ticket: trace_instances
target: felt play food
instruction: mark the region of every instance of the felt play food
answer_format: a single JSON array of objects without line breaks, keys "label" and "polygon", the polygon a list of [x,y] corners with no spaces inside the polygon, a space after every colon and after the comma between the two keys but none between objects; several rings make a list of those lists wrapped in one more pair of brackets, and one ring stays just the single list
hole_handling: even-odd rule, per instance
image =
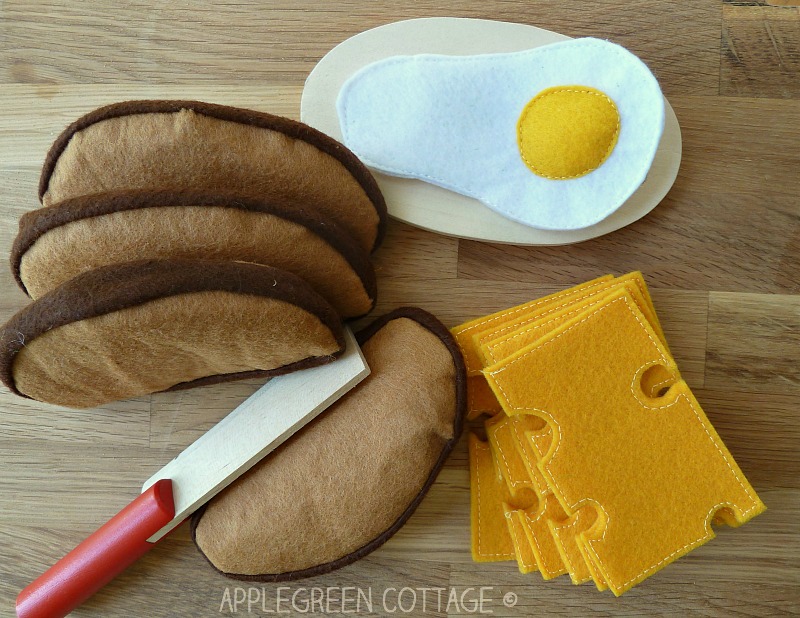
[{"label": "felt play food", "polygon": [[527,431],[538,432],[547,424],[542,419],[529,414],[513,417],[500,414],[486,422],[486,433],[498,471],[508,487],[515,504],[503,501],[505,519],[514,542],[515,555],[521,572],[539,571],[546,581],[568,571],[547,528],[548,521],[562,519],[565,515],[537,467],[535,457],[526,461],[531,455],[526,451]]},{"label": "felt play food", "polygon": [[223,261],[164,260],[136,262],[106,266],[76,276],[19,311],[0,331],[0,378],[11,391],[28,398],[81,409],[155,392],[248,377],[271,376],[332,361],[343,349],[342,325],[336,311],[302,279],[284,271],[261,265]]},{"label": "felt play food", "polygon": [[18,282],[34,299],[80,273],[105,265],[147,259],[195,258],[219,259],[259,263],[288,271],[304,279],[346,319],[363,315],[372,309],[376,296],[375,276],[367,254],[339,225],[319,213],[290,203],[243,197],[231,194],[164,191],[101,193],[69,199],[25,214],[20,221],[20,231],[12,248],[11,263]]},{"label": "felt play food", "polygon": [[531,311],[538,311],[550,305],[560,306],[560,299],[566,296],[576,294],[581,297],[589,293],[598,286],[602,285],[615,279],[612,275],[605,275],[581,285],[534,300],[527,303],[469,321],[451,329],[463,353],[468,375],[473,376],[482,376],[483,365],[475,339],[483,340],[486,335],[481,336],[481,333],[490,333],[497,336],[524,325],[526,317]]},{"label": "felt play food", "polygon": [[[589,304],[598,302],[607,294],[621,287],[628,289],[666,347],[666,342],[648,292],[647,287],[640,272],[633,272],[617,278],[607,275],[574,287],[519,306],[467,322],[452,330],[464,355],[468,373],[468,418],[473,419],[483,414],[495,415],[500,409],[499,404],[486,383],[481,368],[535,340],[543,329],[549,329],[558,321],[584,310]],[[659,387],[664,377],[657,370],[646,376],[653,389]],[[563,312],[567,308],[571,308],[570,312]]]},{"label": "felt play food", "polygon": [[[321,59],[306,80],[301,101],[301,120],[341,141],[342,131],[336,107],[336,100],[344,84],[361,69],[372,63],[393,57],[432,54],[451,56],[470,56],[524,51],[570,39],[564,35],[527,24],[491,20],[444,17],[430,17],[404,20],[385,24],[357,34],[337,45]],[[447,235],[486,241],[530,245],[559,245],[580,242],[617,230],[643,217],[660,203],[676,179],[681,161],[681,135],[677,117],[665,99],[665,126],[653,163],[644,182],[622,206],[598,224],[577,230],[545,230],[524,225],[495,212],[477,200],[422,180],[398,177],[372,169],[385,198],[389,214],[398,220]]]},{"label": "felt play food", "polygon": [[193,101],[129,101],[100,108],[78,119],[57,138],[47,156],[40,180],[39,195],[45,207],[73,198],[106,191],[167,189],[212,192],[230,192],[257,197],[273,203],[292,203],[320,213],[351,234],[365,251],[371,251],[379,244],[385,227],[386,211],[382,195],[370,173],[358,159],[337,141],[302,123],[260,112]]},{"label": "felt play food", "polygon": [[600,285],[613,279],[610,274],[567,291],[554,294],[525,304],[472,320],[452,329],[453,333],[464,357],[468,375],[468,406],[467,419],[472,420],[483,414],[493,415],[501,411],[499,404],[487,384],[481,372],[482,360],[478,344],[482,339],[481,335],[486,336],[490,333],[501,334],[518,328],[525,323],[526,317],[531,311],[541,311],[549,305],[559,306],[561,297],[567,294],[579,294],[584,290],[590,291],[595,285]]},{"label": "felt play food", "polygon": [[472,420],[484,414],[493,416],[501,411],[501,408],[490,388],[481,374],[480,376],[468,376],[467,381],[468,404],[467,413],[468,420]]},{"label": "felt play food", "polygon": [[520,223],[547,230],[576,230],[597,224],[619,208],[644,181],[654,159],[664,127],[665,101],[654,75],[635,55],[609,41],[587,38],[559,42],[520,52],[455,57],[431,54],[391,57],[364,67],[344,84],[336,101],[344,143],[370,167],[395,176],[420,179],[476,199],[498,213]]},{"label": "felt play food", "polygon": [[[640,272],[610,280],[605,278],[550,297],[544,304],[529,303],[456,328],[464,342],[466,333],[487,364],[482,371],[503,410],[485,424],[499,474],[512,496],[516,487],[534,490],[538,502],[527,506],[509,504],[502,497],[505,519],[512,518],[525,530],[539,570],[545,579],[568,571],[575,584],[592,579],[600,590],[610,588],[617,596],[714,536],[711,524],[742,525],[765,508],[689,390],[667,348]],[[523,570],[522,558],[528,549],[515,543],[515,555]],[[473,514],[473,530],[491,525]],[[473,500],[479,491],[473,482]]]},{"label": "felt play food", "polygon": [[594,282],[563,293],[551,296],[549,301],[528,310],[505,322],[502,326],[485,329],[473,335],[473,342],[478,351],[483,367],[488,366],[533,342],[564,320],[602,302],[607,295],[621,289],[626,289],[654,329],[660,341],[666,346],[666,341],[642,275],[637,271],[608,281]]},{"label": "felt play food", "polygon": [[[710,520],[719,510],[726,509],[737,526],[765,509],[709,422],[685,382],[677,379],[662,397],[649,397],[639,385],[645,370],[658,365],[677,375],[674,363],[629,293],[621,290],[609,296],[603,304],[578,315],[535,342],[486,370],[488,380],[507,414],[536,413],[546,419],[553,432],[553,445],[538,466],[569,515],[585,507],[597,511],[598,523],[579,537],[579,548],[593,560],[614,593],[618,595],[682,555],[713,537]],[[570,366],[569,376],[560,368]],[[534,385],[548,384],[546,390]]]},{"label": "felt play food", "polygon": [[511,531],[505,522],[503,504],[512,499],[510,492],[493,460],[489,444],[481,441],[475,435],[470,433],[469,438],[471,501],[471,547],[473,560],[477,562],[492,562],[510,560],[514,558],[514,543]]},{"label": "felt play food", "polygon": [[400,309],[381,318],[357,336],[372,373],[352,391],[224,491],[192,519],[192,535],[199,549],[216,569],[236,579],[268,581],[290,580],[328,572],[353,562],[379,547],[405,523],[423,498],[460,435],[465,405],[465,375],[460,353],[448,330],[432,316],[419,309]]},{"label": "felt play food", "polygon": [[524,521],[524,511],[516,509],[508,504],[503,502],[503,508],[505,520],[514,545],[514,552],[520,572],[525,574],[539,570],[532,544],[527,539],[526,525]]}]

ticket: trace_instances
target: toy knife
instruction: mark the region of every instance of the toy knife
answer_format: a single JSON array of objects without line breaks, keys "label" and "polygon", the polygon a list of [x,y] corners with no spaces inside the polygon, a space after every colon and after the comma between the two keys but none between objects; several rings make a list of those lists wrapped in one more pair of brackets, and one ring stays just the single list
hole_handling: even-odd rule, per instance
[{"label": "toy knife", "polygon": [[141,495],[23,590],[17,598],[16,609],[18,618],[61,618],[70,612],[148,551],[163,537],[214,496],[369,375],[369,368],[351,331],[345,327],[346,349],[342,356],[332,363],[274,378],[245,401],[143,484]]}]

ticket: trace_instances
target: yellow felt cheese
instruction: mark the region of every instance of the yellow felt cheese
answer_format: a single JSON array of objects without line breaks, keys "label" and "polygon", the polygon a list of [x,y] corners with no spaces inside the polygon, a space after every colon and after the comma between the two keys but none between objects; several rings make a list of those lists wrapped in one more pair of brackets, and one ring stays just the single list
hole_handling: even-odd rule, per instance
[{"label": "yellow felt cheese", "polygon": [[607,297],[602,304],[574,317],[535,342],[487,369],[486,377],[507,414],[536,414],[546,419],[553,432],[550,448],[538,465],[568,516],[589,505],[596,511],[598,523],[576,537],[580,549],[616,596],[714,536],[710,524],[716,512],[725,509],[732,524],[742,524],[765,509],[683,380],[677,380],[662,397],[649,397],[641,388],[641,379],[649,368],[660,365],[669,375],[678,376],[677,368],[656,333],[629,294],[622,290]]},{"label": "yellow felt cheese", "polygon": [[[568,289],[555,301],[534,309],[514,318],[514,324],[522,324],[517,329],[509,331],[511,321],[498,329],[485,330],[473,335],[473,343],[483,364],[489,366],[533,342],[577,314],[602,303],[606,295],[622,289],[627,290],[666,348],[667,344],[644,279],[640,272],[636,271],[612,280],[595,281],[589,288],[585,286],[576,288],[577,294]],[[655,366],[643,377],[642,389],[650,396],[657,396],[659,392],[669,387],[679,376],[665,372],[660,366]],[[482,399],[487,402],[493,400],[484,391],[487,386],[481,383]]]},{"label": "yellow felt cheese", "polygon": [[[578,546],[577,537],[596,521],[595,511],[590,508],[581,509],[570,518],[557,503],[549,505],[551,510],[543,519],[549,529],[553,544],[546,537],[541,541],[535,536],[547,534],[543,527],[529,525],[527,514],[522,511],[510,512],[507,508],[505,513],[511,533],[519,567],[523,573],[533,559],[536,570],[539,570],[533,550],[533,538],[537,547],[544,546],[546,550],[556,549],[573,583],[580,584],[592,579],[592,572]],[[541,500],[551,492],[537,464],[548,450],[552,439],[552,431],[544,419],[535,415],[520,415],[508,416],[503,413],[494,422],[495,429],[491,432],[489,422],[487,428],[490,444],[494,441],[498,445],[493,450],[510,450],[503,441],[512,441],[521,460],[530,483]],[[601,575],[595,571],[595,584],[599,590],[607,589]],[[548,578],[557,575],[560,567],[550,568],[545,564],[545,572]],[[546,555],[539,560],[558,564],[554,557]],[[495,403],[500,406],[485,380],[481,377]],[[509,427],[513,432],[510,437],[502,428]],[[529,541],[521,547],[519,538]],[[519,531],[524,531],[526,535],[520,536]]]},{"label": "yellow felt cheese", "polygon": [[[597,521],[596,510],[588,506],[577,510],[574,515],[562,520],[552,519],[547,522],[559,552],[573,582],[577,584],[593,579],[598,589],[602,591],[608,588],[601,574],[592,568],[591,556],[584,556],[578,545],[577,538]],[[553,435],[552,428],[542,418],[535,415],[519,414],[507,418],[517,421],[516,427],[525,427],[522,443],[528,446],[527,453],[544,485],[546,494],[550,490],[537,464],[549,451]],[[714,518],[714,524],[724,523],[722,518]],[[527,427],[541,425],[538,429],[528,429]]]},{"label": "yellow felt cheese", "polygon": [[471,547],[473,560],[477,562],[495,562],[515,559],[514,545],[505,518],[503,504],[510,501],[511,496],[505,482],[495,468],[489,445],[481,441],[473,434],[469,434],[469,451],[471,498]]},{"label": "yellow felt cheese", "polygon": [[[502,324],[518,323],[527,308],[534,308],[538,306],[548,304],[548,299],[554,299],[566,293],[573,294],[572,288],[564,292],[560,292],[536,301],[463,324],[452,329],[468,370],[467,391],[468,396],[467,419],[473,420],[484,414],[492,416],[500,412],[501,408],[496,398],[480,372],[483,365],[474,338],[474,333],[484,328],[488,325],[492,325],[493,332],[502,328]],[[578,287],[579,289],[590,288],[596,283],[613,280],[612,276],[608,275]]]},{"label": "yellow felt cheese", "polygon": [[524,512],[504,502],[503,506],[506,523],[511,537],[518,566],[521,573],[526,574],[538,570],[536,560],[532,546],[527,536],[521,516]]},{"label": "yellow felt cheese", "polygon": [[[513,427],[514,419],[504,414],[500,414],[485,423],[487,438],[497,465],[511,492],[516,498],[515,503],[524,508],[537,507],[541,494],[541,487],[537,487],[530,474],[520,450],[517,445],[517,435]],[[545,479],[538,470],[541,480]]]},{"label": "yellow felt cheese", "polygon": [[592,579],[592,573],[579,548],[577,541],[581,534],[586,533],[596,521],[596,511],[590,507],[586,507],[577,511],[574,515],[558,520],[554,519],[548,520],[548,527],[558,552],[574,584],[580,584]]},{"label": "yellow felt cheese", "polygon": [[[510,354],[537,339],[581,311],[597,305],[611,291],[625,288],[645,316],[658,327],[659,339],[663,336],[641,273],[635,272],[609,282],[601,282],[591,294],[580,294],[577,302],[566,299],[558,303],[556,313],[546,307],[538,309],[547,316],[523,327],[482,344],[481,349],[483,357]],[[534,415],[518,415],[511,418],[518,435],[517,446],[525,462],[528,473],[541,495],[549,491],[536,463],[549,449],[552,433],[544,420]],[[581,583],[590,579],[590,572],[579,550],[574,536],[583,530],[577,527],[581,522],[586,522],[589,518],[585,513],[581,519],[571,519],[571,525],[566,525],[555,540],[573,582]],[[658,371],[646,374],[646,379],[653,383],[643,385],[647,393],[654,397],[662,387],[675,381],[671,373]],[[557,520],[549,520],[551,531],[562,523]],[[601,590],[606,588],[601,575],[596,583]]]},{"label": "yellow felt cheese", "polygon": [[568,303],[587,298],[598,291],[606,290],[616,280],[611,274],[601,277],[524,304],[506,311],[507,315],[500,320],[486,323],[471,332],[471,343],[467,346],[473,349],[477,359],[478,366],[483,367],[487,364],[481,354],[481,345],[486,342],[497,338],[514,331],[547,313],[559,310]]},{"label": "yellow felt cheese", "polygon": [[473,420],[483,415],[493,416],[503,411],[493,392],[486,381],[482,374],[475,376],[469,376],[467,379],[467,420]]},{"label": "yellow felt cheese", "polygon": [[[549,313],[557,312],[569,305],[583,300],[598,292],[607,291],[617,279],[611,275],[607,275],[582,284],[572,287],[520,306],[501,321],[484,325],[480,328],[472,331],[472,344],[480,366],[487,366],[481,355],[480,348],[482,344],[512,332]],[[632,277],[632,273],[624,277]]]},{"label": "yellow felt cheese", "polygon": [[[550,491],[536,463],[549,449],[553,433],[543,418],[533,415],[517,415],[510,417],[505,415],[503,423],[513,428],[516,439],[515,444],[530,481],[541,498]],[[555,546],[573,582],[578,584],[589,580],[592,573],[578,547],[576,536],[585,530],[580,525],[589,525],[596,520],[593,509],[583,509],[567,520],[563,509],[555,509],[555,518],[547,517],[543,520],[549,527],[549,532],[555,542]],[[572,303],[562,301],[559,312],[522,328],[522,336],[511,337],[521,344],[525,343],[525,336],[535,339],[532,333],[545,334],[576,313]],[[612,289],[626,289],[632,296],[643,311],[652,306],[649,296],[645,297],[634,281],[634,277],[644,285],[644,281],[637,273],[614,280]],[[609,291],[604,285],[599,293],[582,296],[581,305],[583,309],[596,305]],[[503,432],[490,433],[490,442],[498,443],[498,447],[493,446],[495,451],[502,451]],[[547,534],[543,527],[537,529],[528,527],[528,536]],[[602,590],[607,588],[601,575],[597,572],[595,584]],[[546,539],[539,544],[552,549],[552,545]],[[551,573],[545,566],[545,572]],[[553,531],[560,531],[559,536]]]},{"label": "yellow felt cheese", "polygon": [[548,520],[556,520],[560,521],[566,518],[565,512],[553,494],[549,493],[544,498],[538,510],[519,510],[518,513],[529,542],[532,547],[538,569],[545,580],[551,579],[568,572],[548,527]]},{"label": "yellow felt cheese", "polygon": [[[560,292],[555,294],[469,321],[451,329],[463,355],[468,375],[472,376],[481,375],[482,364],[473,341],[473,335],[480,331],[490,328],[496,328],[531,309],[547,303],[565,292]],[[604,276],[572,289],[588,287],[597,282],[614,279],[611,275]]]},{"label": "yellow felt cheese", "polygon": [[[537,456],[536,449],[525,435],[526,431],[532,434],[543,431],[547,426],[544,420],[533,415],[517,415],[512,417],[502,414],[486,422],[487,437],[497,464],[511,492],[515,496],[517,508],[513,509],[505,504],[505,513],[512,536],[518,563],[522,572],[529,566],[528,553],[534,558],[535,568],[541,572],[544,579],[551,579],[569,570],[562,558],[548,525],[552,521],[560,523],[568,517],[552,494],[536,464]],[[518,531],[524,531],[525,542],[520,546]],[[536,499],[526,499],[532,491]],[[527,441],[527,450],[522,447]],[[530,469],[536,470],[532,475]]]},{"label": "yellow felt cheese", "polygon": [[550,491],[545,479],[538,467],[537,462],[541,457],[537,451],[528,434],[532,434],[547,430],[548,426],[543,418],[533,415],[517,415],[510,417],[504,415],[513,431],[513,442],[518,454],[522,461],[532,485],[538,496],[542,496]]},{"label": "yellow felt cheese", "polygon": [[[599,590],[608,589],[599,573],[595,578],[578,546],[577,537],[593,525],[596,520],[596,512],[590,507],[579,509],[573,516],[567,516],[562,507],[555,517],[547,519],[547,524],[561,558],[574,584],[583,583],[593,578]],[[544,426],[537,430],[525,429],[523,439],[528,447],[528,453],[535,463],[537,472],[542,475],[537,464],[549,450],[552,439],[552,429],[543,419],[535,415],[522,414],[509,417],[513,419],[523,419],[532,425],[529,419],[537,419]],[[549,486],[546,493],[550,492]]]},{"label": "yellow felt cheese", "polygon": [[473,336],[473,343],[483,366],[489,366],[521,349],[556,327],[562,322],[585,310],[602,302],[603,298],[608,294],[624,288],[628,291],[647,320],[653,327],[662,343],[666,346],[666,342],[655,312],[648,290],[641,273],[637,271],[612,280],[598,282],[587,289],[579,289],[575,292],[566,293],[554,301],[525,312],[523,319],[516,320],[517,328],[510,329],[510,323],[499,329],[483,331]]}]

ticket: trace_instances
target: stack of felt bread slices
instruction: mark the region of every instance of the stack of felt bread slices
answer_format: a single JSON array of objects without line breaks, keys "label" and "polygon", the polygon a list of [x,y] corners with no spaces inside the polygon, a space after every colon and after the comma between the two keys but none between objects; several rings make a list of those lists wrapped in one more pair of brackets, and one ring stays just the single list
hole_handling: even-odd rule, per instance
[{"label": "stack of felt bread slices", "polygon": [[[376,280],[369,256],[382,240],[387,212],[378,186],[364,165],[340,143],[303,124],[268,114],[190,101],[139,101],[106,106],[81,118],[59,136],[46,159],[39,189],[43,207],[24,215],[11,257],[13,275],[34,301],[10,319],[0,333],[0,377],[12,391],[27,398],[84,409],[116,400],[238,378],[277,375],[335,360],[345,345],[343,321],[367,314],[376,304]],[[449,330],[421,309],[401,307],[356,334],[371,375],[194,514],[191,537],[216,570],[235,578],[277,581],[323,573],[353,562],[380,546],[404,524],[424,497],[460,436],[466,405],[466,375],[462,357]]]},{"label": "stack of felt bread slices", "polygon": [[337,141],[299,122],[259,112],[189,101],[133,101],[103,107],[78,119],[57,138],[45,161],[38,192],[43,207],[23,215],[11,257],[13,275],[34,302],[12,318],[3,331],[0,373],[5,384],[19,395],[51,403],[81,408],[160,391],[244,377],[278,374],[330,361],[343,350],[342,320],[364,315],[375,306],[376,282],[369,254],[380,244],[386,223],[386,209],[381,193],[367,168]]}]

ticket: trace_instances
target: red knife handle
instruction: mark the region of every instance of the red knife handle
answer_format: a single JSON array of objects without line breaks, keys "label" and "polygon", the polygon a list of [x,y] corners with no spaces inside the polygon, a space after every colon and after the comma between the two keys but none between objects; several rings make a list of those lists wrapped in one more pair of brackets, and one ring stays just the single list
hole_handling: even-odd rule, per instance
[{"label": "red knife handle", "polygon": [[20,593],[15,604],[18,618],[62,618],[110,581],[155,545],[146,540],[172,520],[175,513],[171,479],[164,479],[157,482],[128,505]]}]

